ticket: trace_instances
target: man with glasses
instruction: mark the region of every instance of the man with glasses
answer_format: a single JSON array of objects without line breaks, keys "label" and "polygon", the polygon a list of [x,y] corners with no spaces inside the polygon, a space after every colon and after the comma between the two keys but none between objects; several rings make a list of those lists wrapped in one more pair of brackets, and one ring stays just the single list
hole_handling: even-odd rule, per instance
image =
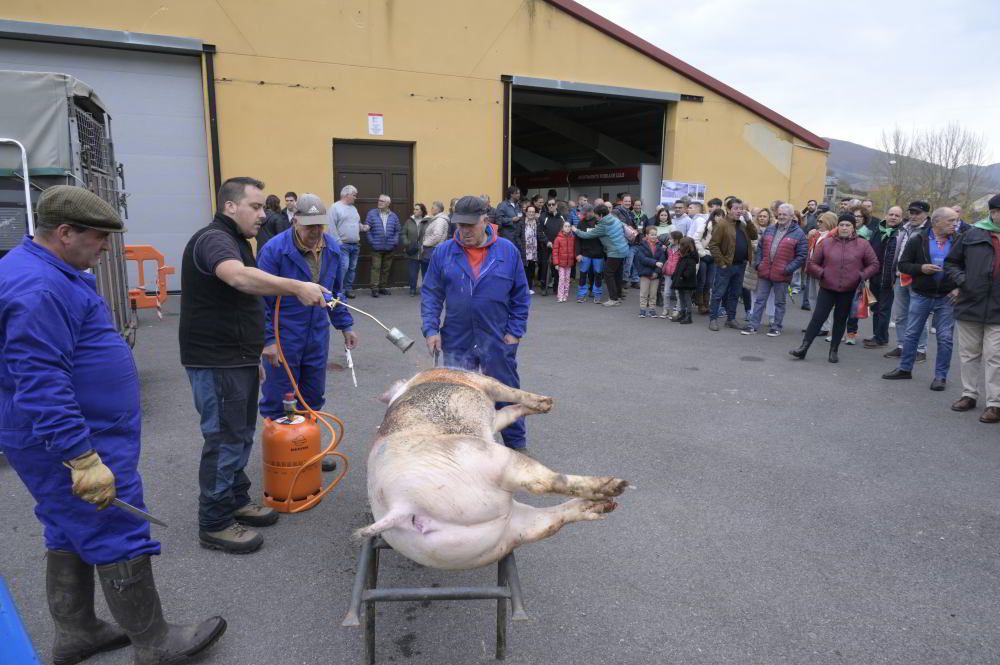
[{"label": "man with glasses", "polygon": [[548,296],[549,283],[558,273],[552,268],[550,277],[550,267],[553,244],[562,230],[563,224],[567,219],[559,213],[557,201],[551,197],[546,203],[545,209],[541,214],[537,223],[539,240],[538,245],[538,267],[539,281],[542,287],[541,296]]},{"label": "man with glasses", "polygon": [[366,231],[372,251],[371,262],[371,294],[373,298],[390,294],[388,289],[394,252],[399,241],[401,227],[396,213],[390,210],[391,199],[388,195],[382,194],[378,197],[377,208],[368,212],[362,231]]},{"label": "man with glasses", "polygon": [[[894,292],[894,298],[896,310],[895,323],[897,343],[897,347],[884,355],[885,358],[901,358],[906,335],[911,292],[912,276],[897,272],[898,280]],[[896,259],[897,263],[909,239],[922,231],[928,226],[930,207],[927,202],[918,200],[910,203],[908,207],[909,219],[899,228],[896,249]],[[925,326],[919,335],[915,362],[922,362],[926,361],[927,341],[927,330]]]},{"label": "man with glasses", "polygon": [[808,252],[808,244],[805,234],[797,223],[793,223],[795,216],[794,207],[783,202],[778,208],[776,222],[765,229],[762,238],[758,244],[758,262],[756,267],[759,278],[752,312],[742,334],[747,335],[757,334],[769,296],[773,293],[774,299],[774,314],[767,336],[774,337],[781,335],[788,283],[806,260]]}]

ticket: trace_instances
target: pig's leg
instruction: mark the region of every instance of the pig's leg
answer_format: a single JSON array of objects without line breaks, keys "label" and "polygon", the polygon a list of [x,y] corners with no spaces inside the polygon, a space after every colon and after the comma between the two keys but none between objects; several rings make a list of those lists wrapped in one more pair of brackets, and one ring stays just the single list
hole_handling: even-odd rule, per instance
[{"label": "pig's leg", "polygon": [[486,395],[495,402],[509,402],[515,405],[522,405],[528,409],[519,415],[546,413],[553,407],[553,398],[510,387],[490,377],[483,375],[474,375],[473,380]]},{"label": "pig's leg", "polygon": [[604,514],[613,511],[618,504],[610,500],[594,501],[582,499],[574,499],[556,506],[537,508],[514,501],[508,531],[509,539],[503,543],[512,549],[523,544],[534,542],[551,536],[560,530],[562,526],[574,522],[604,519]]},{"label": "pig's leg", "polygon": [[520,417],[533,414],[538,412],[529,408],[523,404],[511,404],[497,411],[494,417],[492,433],[498,433],[513,423]]},{"label": "pig's leg", "polygon": [[506,448],[498,448],[498,454],[507,456],[507,462],[503,469],[500,482],[502,488],[511,492],[523,490],[536,495],[554,494],[574,496],[597,501],[604,500],[620,495],[628,484],[625,480],[609,476],[605,477],[581,476],[556,473],[534,459]]}]

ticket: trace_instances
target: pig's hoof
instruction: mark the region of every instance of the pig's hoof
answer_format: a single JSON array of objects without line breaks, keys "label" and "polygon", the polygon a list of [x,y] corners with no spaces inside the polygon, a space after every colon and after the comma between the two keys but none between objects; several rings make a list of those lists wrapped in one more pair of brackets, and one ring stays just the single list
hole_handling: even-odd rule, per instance
[{"label": "pig's hoof", "polygon": [[594,499],[605,499],[618,496],[623,493],[628,484],[627,480],[611,477],[597,479],[600,483],[594,491]]},{"label": "pig's hoof", "polygon": [[593,520],[602,519],[604,514],[614,511],[618,504],[614,501],[607,500],[603,501],[589,501],[581,507],[585,519]]},{"label": "pig's hoof", "polygon": [[554,401],[552,397],[538,395],[528,399],[523,402],[524,406],[537,414],[550,412],[554,403]]}]

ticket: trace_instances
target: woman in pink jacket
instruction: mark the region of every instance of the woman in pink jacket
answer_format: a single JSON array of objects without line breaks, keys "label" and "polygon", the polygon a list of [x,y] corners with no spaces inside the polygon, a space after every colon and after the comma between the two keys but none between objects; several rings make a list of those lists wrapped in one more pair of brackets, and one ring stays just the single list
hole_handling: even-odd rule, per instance
[{"label": "woman in pink jacket", "polygon": [[879,270],[879,262],[870,244],[856,234],[853,214],[846,213],[839,216],[836,232],[818,243],[807,265],[807,273],[819,282],[820,286],[814,311],[800,347],[789,352],[795,359],[804,359],[809,348],[829,314],[833,310],[833,331],[828,360],[832,363],[838,362],[838,348],[846,327],[854,294],[860,283],[867,280]]}]

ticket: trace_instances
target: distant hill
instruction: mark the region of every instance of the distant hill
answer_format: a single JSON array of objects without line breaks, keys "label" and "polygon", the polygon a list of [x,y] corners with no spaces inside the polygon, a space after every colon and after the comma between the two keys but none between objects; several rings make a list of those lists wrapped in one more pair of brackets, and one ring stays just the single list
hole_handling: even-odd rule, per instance
[{"label": "distant hill", "polygon": [[[842,181],[857,189],[870,190],[881,175],[878,167],[886,158],[882,151],[851,142],[830,138],[826,138],[830,143],[830,156],[828,162],[828,170]],[[1000,191],[1000,162],[987,166],[984,176],[984,188]]]}]

